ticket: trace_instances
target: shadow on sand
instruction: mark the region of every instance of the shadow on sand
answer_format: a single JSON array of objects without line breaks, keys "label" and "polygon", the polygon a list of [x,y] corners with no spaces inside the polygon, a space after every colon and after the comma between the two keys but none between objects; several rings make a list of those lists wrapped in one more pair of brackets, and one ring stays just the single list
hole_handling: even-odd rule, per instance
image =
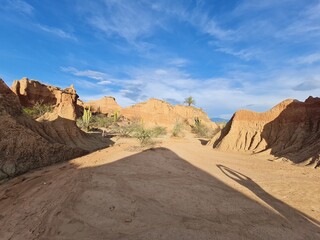
[{"label": "shadow on sand", "polygon": [[296,224],[297,226],[302,225],[302,226],[312,224],[315,226],[319,227],[320,225],[319,221],[316,220],[293,208],[276,198],[271,195],[265,191],[256,183],[250,178],[245,175],[234,170],[228,167],[221,165],[216,165],[225,175],[233,180],[239,184],[247,188],[259,198],[272,208],[277,212],[284,218],[289,221]]},{"label": "shadow on sand", "polygon": [[[35,213],[30,220],[40,218],[41,223],[34,233],[40,232],[39,239],[189,239],[291,239],[319,239],[320,235],[319,223],[293,208],[278,200],[266,192],[248,177],[222,165],[217,166],[223,173],[235,181],[249,189],[268,204],[271,208],[266,207],[227,185],[213,176],[194,166],[167,148],[154,148],[99,166],[80,168],[70,163],[64,163],[70,166],[64,171],[57,167],[43,174],[34,181],[41,181],[41,176],[47,179],[52,175],[52,183],[44,189],[37,190],[37,198],[33,198],[31,203],[25,200],[25,191],[17,194],[15,210],[16,214],[25,209]],[[9,222],[11,215],[10,209],[4,209],[6,200],[10,206],[10,198],[0,202],[3,223]],[[15,236],[23,236],[27,239],[33,239],[27,237],[30,232],[25,233],[21,230],[27,220],[20,220],[14,229],[18,229]],[[27,179],[20,184],[20,189],[30,188],[31,181]],[[8,181],[5,186],[0,186],[0,190],[11,187],[15,191]],[[1,224],[0,232],[6,233],[6,224]],[[53,208],[52,203],[60,203]],[[109,157],[106,151],[105,160]],[[46,214],[40,214],[46,209]],[[45,208],[40,204],[47,204]]]}]

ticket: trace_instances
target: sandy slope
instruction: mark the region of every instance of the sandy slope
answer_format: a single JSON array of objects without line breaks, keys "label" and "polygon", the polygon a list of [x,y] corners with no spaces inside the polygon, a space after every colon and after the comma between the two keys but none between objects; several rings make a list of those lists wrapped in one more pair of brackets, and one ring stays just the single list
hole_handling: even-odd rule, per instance
[{"label": "sandy slope", "polygon": [[201,145],[200,141],[190,138],[177,140],[171,139],[165,142],[159,147],[143,152],[133,151],[129,143],[123,142],[114,146],[68,162],[41,169],[18,177],[0,185],[0,239],[184,239],[320,239],[320,203],[319,170],[296,166],[281,162],[273,162],[246,155],[223,153]]}]

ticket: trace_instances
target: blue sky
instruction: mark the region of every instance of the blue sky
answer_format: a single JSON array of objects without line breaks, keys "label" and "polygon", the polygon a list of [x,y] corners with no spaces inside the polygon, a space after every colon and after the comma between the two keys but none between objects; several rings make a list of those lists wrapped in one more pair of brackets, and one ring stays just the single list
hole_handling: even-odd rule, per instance
[{"label": "blue sky", "polygon": [[197,107],[201,107],[212,117],[230,117],[234,111],[244,108],[259,111],[264,111],[286,98],[294,98],[303,100],[310,95],[319,96],[320,84],[320,0],[270,0],[266,1],[250,0],[243,1],[201,0],[88,0],[60,1],[44,0],[1,0],[0,9],[0,75],[10,86],[13,80],[26,77],[64,88],[74,83],[81,100],[97,99],[110,95],[115,97],[120,105],[127,106],[153,97],[166,100],[172,103],[182,103],[184,98],[190,95],[195,98]]}]

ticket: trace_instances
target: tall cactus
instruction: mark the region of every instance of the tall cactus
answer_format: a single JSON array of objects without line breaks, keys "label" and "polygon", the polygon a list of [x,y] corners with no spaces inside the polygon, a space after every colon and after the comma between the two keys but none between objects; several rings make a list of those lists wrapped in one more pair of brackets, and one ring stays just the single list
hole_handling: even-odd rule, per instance
[{"label": "tall cactus", "polygon": [[114,111],[113,118],[114,123],[118,122],[118,121],[120,117],[120,113],[118,111]]},{"label": "tall cactus", "polygon": [[82,118],[84,125],[86,129],[86,131],[89,131],[89,125],[91,120],[92,114],[90,110],[90,106],[87,110],[85,107]]}]

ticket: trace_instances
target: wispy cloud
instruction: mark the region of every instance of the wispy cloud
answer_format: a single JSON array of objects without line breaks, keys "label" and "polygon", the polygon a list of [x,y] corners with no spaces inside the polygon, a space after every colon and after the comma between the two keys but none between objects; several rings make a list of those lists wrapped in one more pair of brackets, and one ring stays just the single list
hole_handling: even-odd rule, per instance
[{"label": "wispy cloud", "polygon": [[25,1],[21,0],[3,0],[1,4],[0,9],[2,9],[16,12],[27,15],[32,15],[34,11],[34,7]]},{"label": "wispy cloud", "polygon": [[77,40],[77,39],[74,35],[63,30],[59,28],[46,26],[45,25],[37,24],[36,26],[43,31],[47,32],[48,33],[52,34],[56,36],[64,39],[68,39]]},{"label": "wispy cloud", "polygon": [[153,30],[157,26],[161,26],[160,20],[155,19],[152,12],[146,9],[146,5],[141,2],[135,1],[97,1],[96,4],[91,5],[91,8],[85,10],[87,13],[87,19],[89,23],[95,28],[103,32],[108,36],[113,36],[120,37],[126,40],[131,43],[135,43],[137,39],[140,39],[149,35]]},{"label": "wispy cloud", "polygon": [[314,53],[312,54],[300,57],[294,58],[296,59],[291,60],[292,63],[297,64],[304,64],[308,65],[320,62],[320,53]]},{"label": "wispy cloud", "polygon": [[[298,14],[296,19],[282,32],[282,36],[296,37],[295,41],[300,40],[306,41],[306,39],[312,39],[315,37],[319,37],[320,35],[320,13],[319,15],[320,7],[320,2],[318,1],[314,4],[310,4],[303,8],[302,9]],[[297,36],[298,36],[300,37],[298,39]]]},{"label": "wispy cloud", "polygon": [[233,13],[237,14],[238,15],[246,14],[259,11],[264,11],[268,9],[272,9],[277,8],[281,6],[286,6],[289,4],[293,4],[297,1],[295,0],[284,0],[280,1],[276,0],[260,1],[252,0],[247,0],[242,2],[235,8]]},{"label": "wispy cloud", "polygon": [[193,1],[178,1],[173,3],[170,1],[159,1],[155,2],[122,0],[120,1],[98,1],[87,6],[80,7],[82,13],[89,23],[94,29],[102,32],[108,37],[124,39],[139,50],[144,50],[147,44],[147,50],[150,50],[150,43],[147,39],[157,32],[157,30],[170,32],[172,29],[172,21],[177,20],[189,24],[202,33],[209,35],[215,39],[224,40],[231,37],[232,30],[223,28],[217,22],[205,9],[201,4],[197,4],[194,8],[188,9],[188,5]]},{"label": "wispy cloud", "polygon": [[205,6],[203,6],[202,1],[195,1],[196,3],[193,8],[188,7],[191,5],[192,1],[185,1],[172,3],[172,1],[160,1],[155,4],[150,5],[162,14],[168,17],[173,17],[177,18],[181,21],[187,22],[196,28],[200,32],[210,35],[216,39],[223,40],[230,38],[233,32],[232,30],[221,27],[217,20],[207,11]]},{"label": "wispy cloud", "polygon": [[[2,13],[5,20],[15,24],[20,27],[22,27],[27,30],[30,30],[38,32],[45,32],[63,39],[77,40],[76,36],[69,32],[57,27],[49,26],[40,23],[37,19],[36,9],[32,5],[26,1],[20,0],[3,0],[0,5],[0,9],[5,11]],[[16,16],[16,14],[20,14],[20,16]]]},{"label": "wispy cloud", "polygon": [[214,50],[220,52],[227,54],[238,57],[245,60],[250,60],[254,58],[258,58],[259,54],[260,54],[259,52],[254,50],[248,49],[235,50],[230,47],[219,47]]},{"label": "wispy cloud", "polygon": [[191,62],[187,59],[183,58],[170,58],[172,59],[168,59],[167,62],[170,65],[178,67],[183,67],[189,64]]},{"label": "wispy cloud", "polygon": [[97,83],[93,83],[93,84],[106,85],[111,83],[110,77],[105,73],[97,71],[91,70],[78,70],[77,68],[71,67],[60,67],[60,70],[64,72],[70,73],[75,76],[79,77],[83,77],[96,80],[98,81]]},{"label": "wispy cloud", "polygon": [[313,90],[318,89],[320,88],[320,78],[316,79],[312,79],[306,80],[299,84],[293,87],[292,89],[298,91],[309,91]]},{"label": "wispy cloud", "polygon": [[224,40],[228,38],[230,39],[230,35],[231,36],[233,31],[232,30],[228,30],[220,28],[215,21],[210,19],[203,23],[200,22],[200,26],[205,33],[209,33],[208,34],[221,40]]},{"label": "wispy cloud", "polygon": [[221,28],[218,24],[213,18],[206,15],[204,11],[198,11],[196,8],[191,14],[190,23],[197,27],[201,31],[217,39],[221,40],[225,40],[230,39],[233,33],[234,32],[230,29],[225,29]]},{"label": "wispy cloud", "polygon": [[74,82],[79,86],[81,86],[81,88],[90,89],[95,89],[97,88],[97,84],[87,80],[81,79],[74,79],[73,82]]}]

